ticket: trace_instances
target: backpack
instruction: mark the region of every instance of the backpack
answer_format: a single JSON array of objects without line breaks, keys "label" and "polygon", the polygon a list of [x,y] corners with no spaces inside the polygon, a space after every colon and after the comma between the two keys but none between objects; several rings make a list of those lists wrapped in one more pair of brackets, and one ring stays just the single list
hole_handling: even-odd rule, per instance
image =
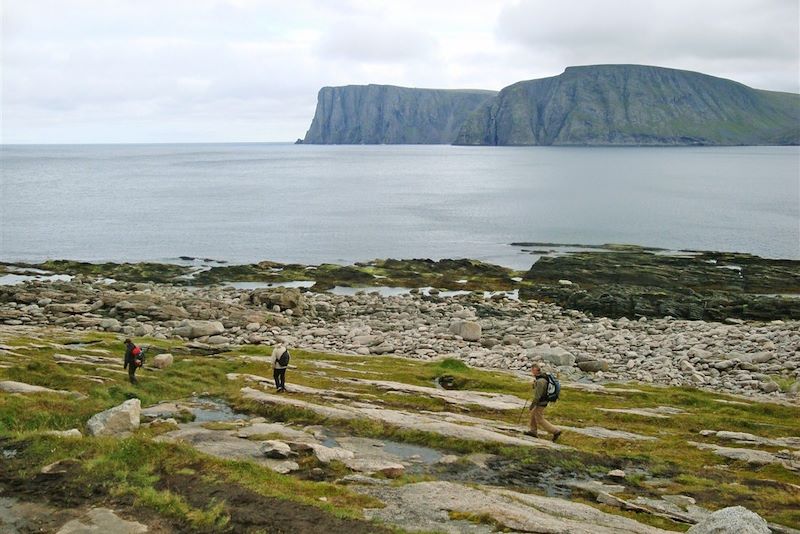
[{"label": "backpack", "polygon": [[280,367],[287,367],[289,363],[290,358],[290,354],[287,348],[283,353],[278,359],[277,361]]},{"label": "backpack", "polygon": [[136,367],[140,367],[143,365],[144,355],[143,351],[139,346],[134,346],[131,351],[131,355],[133,358],[133,363]]},{"label": "backpack", "polygon": [[543,375],[547,382],[547,388],[543,400],[547,402],[555,402],[559,399],[560,391],[560,383],[556,377],[548,373]]}]

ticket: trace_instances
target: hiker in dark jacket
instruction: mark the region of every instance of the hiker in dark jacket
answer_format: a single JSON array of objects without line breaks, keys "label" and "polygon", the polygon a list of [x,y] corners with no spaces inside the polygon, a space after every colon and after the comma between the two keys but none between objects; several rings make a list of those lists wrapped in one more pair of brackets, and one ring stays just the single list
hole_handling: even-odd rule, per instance
[{"label": "hiker in dark jacket", "polygon": [[541,368],[538,364],[534,364],[531,369],[531,373],[534,378],[533,389],[533,397],[531,403],[530,430],[525,433],[534,437],[538,437],[537,432],[538,428],[542,428],[543,430],[552,434],[552,441],[555,442],[560,438],[562,431],[547,421],[544,417],[544,411],[548,404],[547,397],[548,382],[546,376],[541,372]]},{"label": "hiker in dark jacket", "polygon": [[137,384],[138,382],[135,376],[135,373],[137,369],[136,360],[133,352],[136,347],[134,343],[129,339],[125,339],[124,343],[126,348],[125,347],[124,363],[123,368],[128,370],[129,381],[133,384]]},{"label": "hiker in dark jacket", "polygon": [[285,375],[288,364],[282,365],[280,361],[282,355],[286,352],[288,352],[286,347],[280,345],[275,347],[272,353],[273,376],[277,392],[286,392],[285,383]]}]

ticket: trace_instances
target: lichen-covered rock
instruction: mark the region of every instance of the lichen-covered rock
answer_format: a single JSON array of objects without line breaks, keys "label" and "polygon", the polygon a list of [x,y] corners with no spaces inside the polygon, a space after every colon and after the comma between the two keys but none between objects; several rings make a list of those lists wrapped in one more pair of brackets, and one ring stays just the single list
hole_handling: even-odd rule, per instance
[{"label": "lichen-covered rock", "polygon": [[405,467],[400,463],[384,459],[376,458],[347,458],[342,461],[351,470],[369,474],[375,473],[379,473],[389,478],[397,478],[404,473]]},{"label": "lichen-covered rock", "polygon": [[78,519],[71,520],[65,524],[58,530],[57,534],[84,534],[97,532],[107,534],[133,534],[144,533],[148,531],[148,526],[138,522],[125,520],[116,515],[114,511],[104,508],[91,508],[85,515]]},{"label": "lichen-covered rock", "polygon": [[608,371],[609,367],[609,362],[602,360],[586,360],[577,363],[578,368],[585,372],[589,372]]},{"label": "lichen-covered rock", "polygon": [[122,326],[120,322],[116,319],[112,318],[103,318],[99,324],[100,328],[108,331],[117,332],[121,330]]},{"label": "lichen-covered rock", "polygon": [[735,506],[722,509],[715,512],[689,529],[686,534],[770,534],[771,531],[766,521],[755,513],[741,506]]},{"label": "lichen-covered rock", "polygon": [[342,461],[354,458],[354,453],[346,449],[339,447],[329,447],[315,443],[310,443],[309,445],[317,459],[322,463],[328,463],[335,460],[338,461]]},{"label": "lichen-covered rock", "polygon": [[130,399],[120,405],[92,416],[87,423],[88,433],[95,436],[111,436],[118,435],[135,430],[140,425],[141,404],[139,399]]},{"label": "lichen-covered rock", "polygon": [[173,335],[175,335],[191,339],[207,336],[212,336],[222,334],[225,330],[224,325],[218,321],[186,320],[181,321],[178,327],[173,329]]},{"label": "lichen-covered rock", "polygon": [[53,393],[78,397],[82,396],[80,393],[63,390],[55,390],[50,388],[14,381],[0,381],[0,390],[9,393],[31,394],[40,393]]},{"label": "lichen-covered rock", "polygon": [[527,350],[526,354],[532,361],[539,361],[552,364],[558,366],[571,366],[575,364],[575,357],[568,351],[560,347],[539,346]]},{"label": "lichen-covered rock", "polygon": [[49,431],[44,432],[45,435],[52,435],[60,437],[71,438],[80,438],[84,436],[79,429],[73,428],[68,430],[62,431],[55,430]]},{"label": "lichen-covered rock", "polygon": [[58,304],[54,303],[47,306],[47,310],[51,312],[57,313],[74,314],[81,314],[90,312],[92,309],[90,305],[86,304]]},{"label": "lichen-covered rock", "polygon": [[152,366],[159,369],[163,369],[168,367],[172,365],[174,361],[173,355],[168,353],[163,353],[155,356],[152,361]]},{"label": "lichen-covered rock", "polygon": [[479,341],[481,336],[481,326],[479,323],[472,321],[465,321],[456,321],[450,325],[450,332],[461,337],[466,341]]},{"label": "lichen-covered rock", "polygon": [[290,446],[283,442],[275,440],[268,440],[263,442],[260,450],[263,455],[268,458],[279,459],[288,459],[292,453]]},{"label": "lichen-covered rock", "polygon": [[305,299],[300,290],[296,288],[277,287],[275,288],[267,288],[254,290],[250,295],[250,299],[252,303],[271,309],[276,305],[280,311],[288,310],[292,310],[294,315],[302,315],[305,307]]}]

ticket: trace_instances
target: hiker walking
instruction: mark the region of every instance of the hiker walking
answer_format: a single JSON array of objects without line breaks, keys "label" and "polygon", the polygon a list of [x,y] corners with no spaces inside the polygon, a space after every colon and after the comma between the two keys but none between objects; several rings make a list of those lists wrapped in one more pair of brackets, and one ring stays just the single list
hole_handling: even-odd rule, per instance
[{"label": "hiker walking", "polygon": [[289,364],[289,353],[286,347],[279,345],[272,351],[272,358],[273,376],[277,392],[286,392],[285,383],[285,374]]},{"label": "hiker walking", "polygon": [[537,437],[538,427],[552,434],[552,441],[555,442],[560,438],[562,431],[547,421],[544,417],[544,411],[548,404],[548,376],[541,372],[540,364],[532,364],[531,373],[534,379],[533,386],[533,395],[531,403],[530,430],[525,434]]},{"label": "hiker walking", "polygon": [[124,340],[125,348],[124,363],[123,368],[128,370],[129,380],[131,384],[137,384],[138,382],[135,376],[136,371],[142,364],[143,358],[142,349],[138,347],[128,338]]}]

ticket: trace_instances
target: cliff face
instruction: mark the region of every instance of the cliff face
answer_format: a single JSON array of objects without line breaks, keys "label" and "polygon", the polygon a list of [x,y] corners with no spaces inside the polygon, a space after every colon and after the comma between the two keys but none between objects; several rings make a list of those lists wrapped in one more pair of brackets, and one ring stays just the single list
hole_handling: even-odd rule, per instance
[{"label": "cliff face", "polygon": [[319,92],[315,116],[303,142],[310,144],[448,144],[452,143],[467,117],[497,93],[492,91],[419,89],[380,85],[324,87]]},{"label": "cliff face", "polygon": [[563,74],[549,78],[519,82],[506,88],[467,119],[455,140],[455,144],[478,145],[746,145],[800,144],[800,95],[756,90],[736,82],[693,72],[637,65],[600,65],[567,68]]}]

